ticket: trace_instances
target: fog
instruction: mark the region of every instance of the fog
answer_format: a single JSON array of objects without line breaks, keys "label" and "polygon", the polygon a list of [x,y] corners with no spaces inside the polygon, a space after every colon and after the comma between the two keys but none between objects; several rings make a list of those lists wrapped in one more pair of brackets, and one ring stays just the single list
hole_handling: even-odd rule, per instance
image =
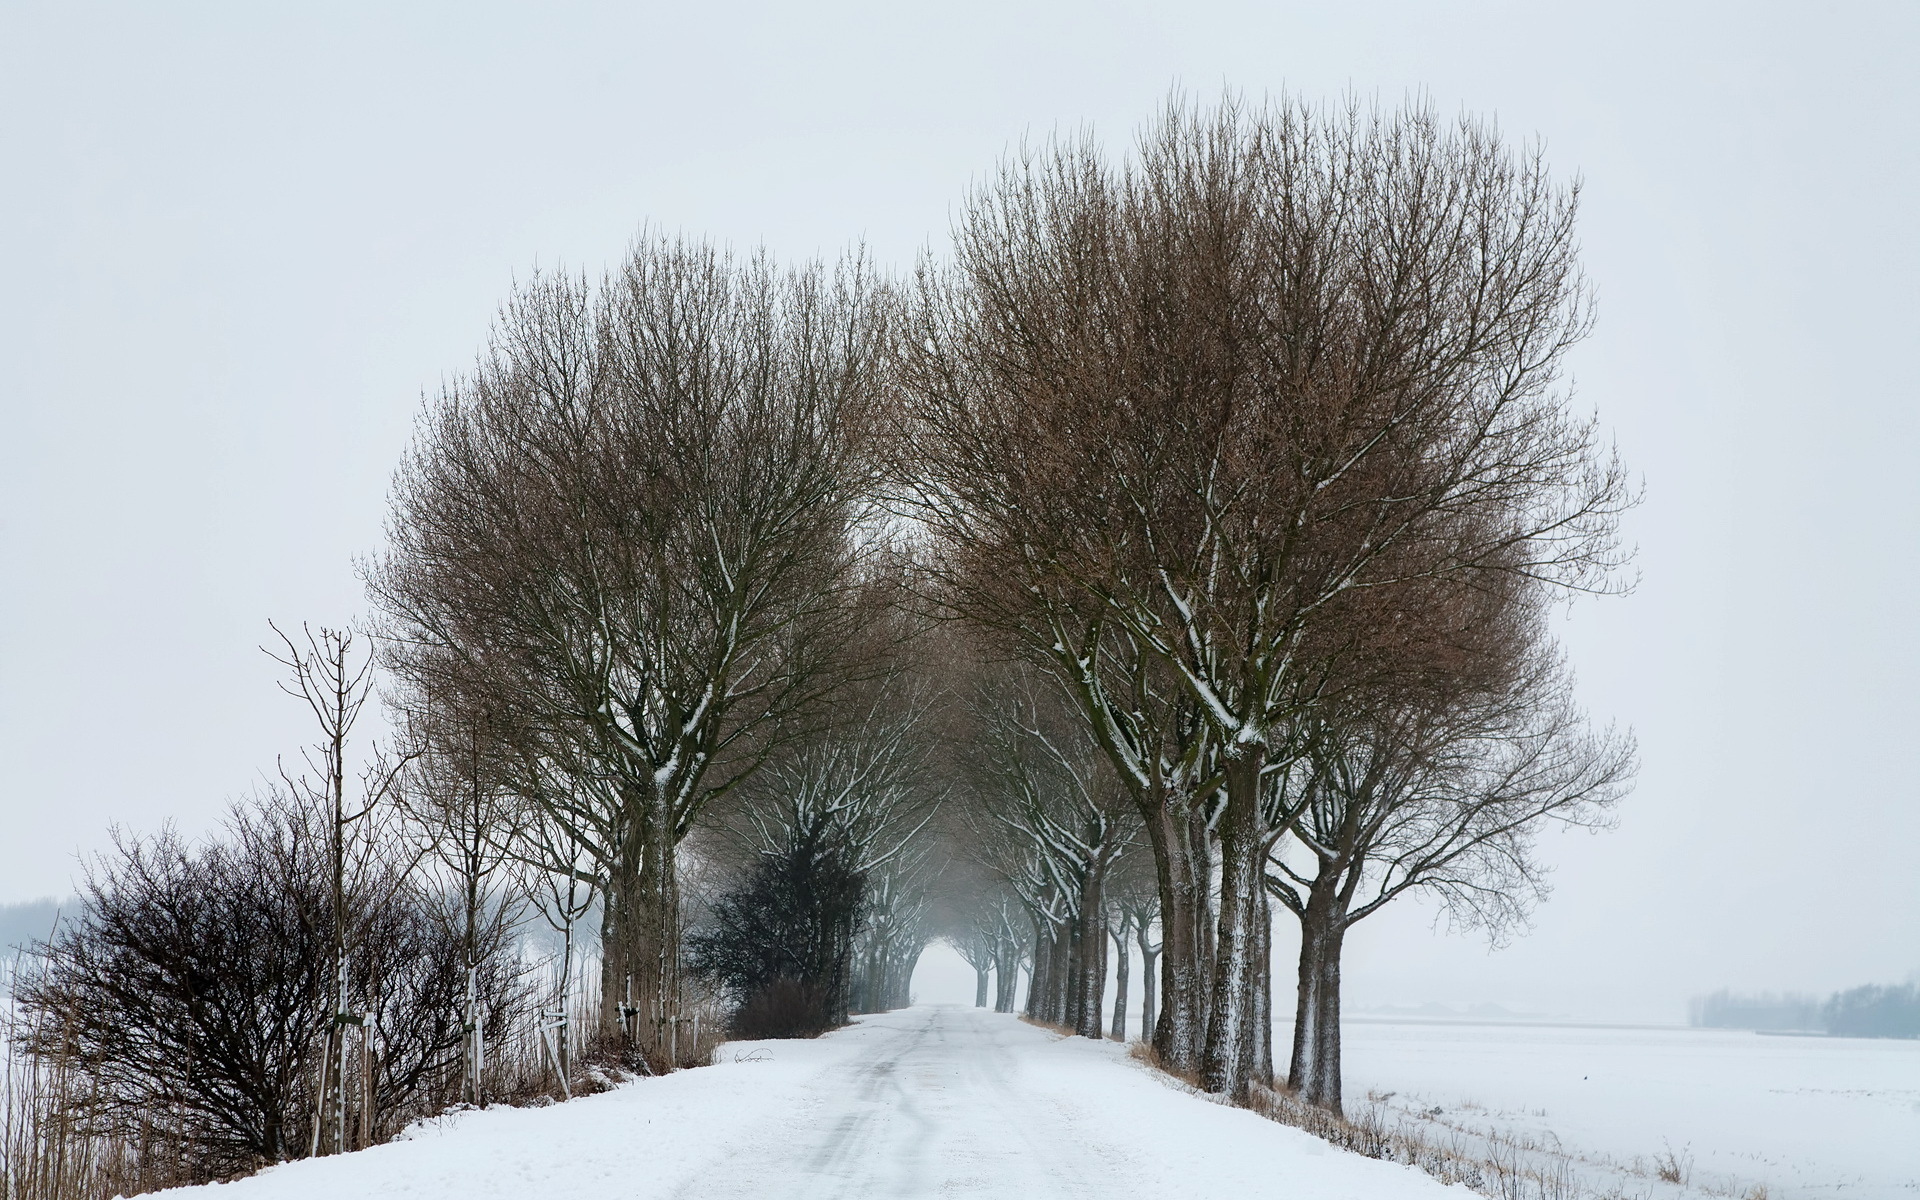
[{"label": "fog", "polygon": [[1600,324],[1573,360],[1579,401],[1597,409],[1647,493],[1626,524],[1642,581],[1633,596],[1575,604],[1562,625],[1589,709],[1638,733],[1643,771],[1615,832],[1547,837],[1557,889],[1528,934],[1496,952],[1409,901],[1365,922],[1348,940],[1348,1004],[1483,1003],[1591,1017],[1678,1019],[1688,995],[1723,986],[1814,991],[1901,979],[1920,968],[1920,805],[1916,802],[1920,507],[1915,200],[1920,197],[1920,9],[1904,2],[1840,7],[1609,5],[1558,15],[1534,5],[978,4],[918,12],[910,6],[328,5],[293,13],[250,5],[7,5],[0,13],[0,807],[0,903],[71,893],[80,857],[105,845],[110,826],[204,830],[303,740],[302,712],[275,690],[267,621],[349,622],[361,608],[353,561],[378,547],[387,484],[422,393],[471,360],[498,302],[537,265],[599,271],[645,222],[805,257],[863,238],[878,262],[902,269],[940,237],[962,191],[1020,139],[1088,125],[1117,147],[1173,87],[1398,99],[1422,89],[1445,112],[1495,113],[1509,137],[1541,136],[1556,170],[1585,180],[1582,233]]}]

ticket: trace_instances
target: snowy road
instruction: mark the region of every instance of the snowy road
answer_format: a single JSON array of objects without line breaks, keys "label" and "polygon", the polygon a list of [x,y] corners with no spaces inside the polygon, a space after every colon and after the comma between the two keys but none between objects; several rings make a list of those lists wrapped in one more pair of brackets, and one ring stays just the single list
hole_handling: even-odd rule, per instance
[{"label": "snowy road", "polygon": [[1117,1044],[1060,1038],[1009,1017],[961,1007],[924,1006],[871,1017],[813,1042],[732,1043],[722,1065],[637,1083],[560,1107],[466,1113],[399,1143],[344,1157],[282,1166],[235,1185],[167,1193],[233,1200],[311,1200],[388,1196],[422,1200],[550,1200],[913,1197],[1278,1197],[1300,1200],[1412,1200],[1462,1196],[1409,1169],[1344,1154],[1298,1132],[1185,1093],[1131,1062]]}]

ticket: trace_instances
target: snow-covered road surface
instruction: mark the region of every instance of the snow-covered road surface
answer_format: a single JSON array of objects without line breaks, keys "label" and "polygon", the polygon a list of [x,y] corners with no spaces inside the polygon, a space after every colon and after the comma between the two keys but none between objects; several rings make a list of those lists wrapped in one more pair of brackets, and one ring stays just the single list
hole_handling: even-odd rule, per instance
[{"label": "snow-covered road surface", "polygon": [[576,1200],[877,1197],[1286,1197],[1290,1200],[1430,1200],[1471,1195],[1405,1168],[1349,1155],[1288,1127],[1190,1095],[1129,1060],[1119,1045],[1056,1036],[1007,1016],[952,1006],[924,1006],[870,1017],[815,1041],[736,1043],[722,1048],[723,1064],[632,1084],[562,1106],[462,1113],[394,1144],[347,1156],[282,1166],[231,1185],[166,1193],[232,1200],[340,1200],[347,1197],[405,1197],[411,1200]]}]

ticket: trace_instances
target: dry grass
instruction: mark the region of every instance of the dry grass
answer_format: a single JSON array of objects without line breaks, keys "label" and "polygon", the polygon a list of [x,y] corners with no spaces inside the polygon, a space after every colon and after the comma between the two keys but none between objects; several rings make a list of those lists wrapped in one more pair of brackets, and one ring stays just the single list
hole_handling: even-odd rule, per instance
[{"label": "dry grass", "polygon": [[[1691,1154],[1670,1149],[1648,1162],[1621,1163],[1574,1154],[1548,1135],[1543,1139],[1490,1126],[1470,1127],[1396,1113],[1388,1103],[1392,1094],[1369,1093],[1364,1107],[1346,1118],[1305,1102],[1288,1090],[1253,1086],[1246,1107],[1272,1120],[1305,1131],[1337,1147],[1375,1159],[1416,1167],[1444,1184],[1458,1184],[1494,1200],[1643,1200],[1673,1195],[1672,1187],[1686,1194],[1724,1195],[1734,1200],[1768,1200],[1765,1185],[1711,1187],[1694,1185]],[[1166,1070],[1147,1043],[1132,1043],[1129,1056],[1188,1090],[1202,1095],[1197,1075]],[[1460,1104],[1462,1112],[1485,1112],[1483,1104]]]},{"label": "dry grass", "polygon": [[[10,1008],[0,1016],[0,1200],[103,1200],[204,1181],[179,1160],[180,1142],[150,1114],[137,1125],[103,1122],[87,1077],[77,1063],[29,1055],[4,1036],[17,1015]],[[606,1090],[637,1076],[657,1073],[668,1063],[643,1061],[619,1036],[600,1036],[594,1032],[598,994],[587,971],[571,1005],[572,1052],[569,1084],[574,1097]],[[531,1013],[508,1037],[489,1045],[483,1094],[490,1105],[543,1106],[563,1098],[557,1074]],[[710,997],[696,996],[672,1065],[682,1068],[709,1065],[725,1036],[724,1020]],[[436,1092],[447,1097],[458,1095],[457,1079],[451,1071]],[[413,1118],[430,1120],[462,1107],[451,1105]]]},{"label": "dry grass", "polygon": [[1692,1171],[1692,1161],[1690,1153],[1685,1149],[1676,1153],[1668,1143],[1663,1153],[1654,1159],[1656,1177],[1665,1182],[1686,1186],[1690,1184]]},{"label": "dry grass", "polygon": [[1042,1029],[1061,1037],[1069,1037],[1076,1036],[1076,1032],[1072,1027],[1038,1019],[1022,1013],[1017,1015],[1017,1019],[1023,1023]]},{"label": "dry grass", "polygon": [[0,991],[9,997],[0,1025],[0,1200],[85,1200],[150,1191],[191,1181],[175,1158],[165,1151],[171,1144],[150,1113],[139,1125],[103,1125],[94,1115],[98,1107],[78,1064],[66,1059],[29,1056],[5,1035],[17,1019],[8,982],[18,962],[0,968]]},{"label": "dry grass", "polygon": [[1143,1040],[1128,1043],[1128,1056],[1135,1061],[1162,1075],[1178,1081],[1196,1094],[1206,1096],[1198,1071],[1176,1069],[1162,1061],[1149,1042]]}]

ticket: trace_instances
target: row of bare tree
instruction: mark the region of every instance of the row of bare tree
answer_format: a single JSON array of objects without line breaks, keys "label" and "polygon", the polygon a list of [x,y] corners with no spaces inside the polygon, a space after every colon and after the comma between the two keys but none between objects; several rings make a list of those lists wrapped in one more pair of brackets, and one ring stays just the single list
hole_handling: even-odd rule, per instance
[{"label": "row of bare tree", "polygon": [[791,268],[652,237],[601,282],[543,276],[514,296],[476,368],[431,404],[398,484],[387,552],[367,570],[398,679],[447,748],[476,743],[503,791],[535,803],[583,850],[604,893],[604,1019],[637,1007],[654,1042],[681,1004],[678,849],[708,813],[798,746],[815,745],[763,780],[791,807],[862,772],[833,731],[866,721],[855,698],[917,638],[974,646],[994,680],[969,683],[967,753],[947,763],[970,813],[939,828],[970,843],[1030,919],[1038,1015],[1098,1030],[1108,941],[1102,880],[1130,842],[1151,858],[1160,940],[1155,1050],[1220,1093],[1272,1078],[1270,924],[1274,899],[1301,920],[1304,946],[1289,1077],[1314,1098],[1337,1105],[1338,949],[1350,924],[1412,887],[1437,891],[1459,915],[1503,927],[1541,886],[1527,847],[1539,821],[1599,822],[1630,774],[1627,740],[1587,732],[1547,627],[1556,596],[1621,586],[1617,518],[1632,499],[1620,468],[1560,386],[1564,358],[1591,323],[1574,237],[1576,192],[1472,119],[1229,101],[1210,111],[1173,103],[1120,164],[1084,138],[1017,155],[967,199],[950,257],[894,284],[855,259]]},{"label": "row of bare tree", "polygon": [[1393,112],[1227,104],[1208,112],[1172,104],[1121,165],[1084,139],[1021,154],[972,194],[958,218],[952,263],[924,265],[899,306],[897,505],[925,530],[930,595],[1047,678],[1071,722],[1021,698],[997,706],[988,753],[1004,778],[997,836],[1025,842],[1000,858],[1009,890],[1035,917],[1034,986],[1045,992],[1063,956],[1074,981],[1042,1013],[1097,1032],[1084,981],[1097,974],[1100,877],[1117,841],[1136,836],[1152,859],[1162,951],[1154,1048],[1167,1064],[1234,1096],[1271,1079],[1270,902],[1294,912],[1303,932],[1289,1081],[1314,1102],[1339,1107],[1339,954],[1346,929],[1408,889],[1436,891],[1457,915],[1501,930],[1523,914],[1543,883],[1528,846],[1542,820],[1598,824],[1631,778],[1630,739],[1587,731],[1547,626],[1556,597],[1622,586],[1617,519],[1633,497],[1592,422],[1571,412],[1560,372],[1591,316],[1573,237],[1577,193],[1475,120],[1445,124],[1420,107]]},{"label": "row of bare tree", "polygon": [[[364,565],[396,741],[356,783],[345,743],[370,684],[341,635],[287,643],[281,658],[323,730],[311,771],[286,782],[320,834],[327,994],[308,1148],[347,1147],[358,922],[374,908],[353,859],[387,806],[405,813],[424,868],[455,918],[464,1098],[481,1102],[488,982],[522,905],[537,899],[564,947],[549,1028],[564,1088],[577,923],[597,919],[598,1028],[656,1071],[682,1063],[691,1028],[688,926],[821,883],[835,903],[782,925],[819,942],[828,1014],[906,1004],[914,962],[935,935],[954,941],[1009,1011],[1024,962],[1029,1015],[1088,1035],[1123,1034],[1133,951],[1140,953],[1150,1043],[1162,1062],[1231,1097],[1274,1080],[1271,926],[1276,899],[1302,927],[1288,1082],[1315,1103],[1339,1108],[1339,968],[1345,931],[1395,897],[1420,889],[1497,933],[1523,917],[1544,886],[1530,845],[1543,822],[1600,825],[1631,778],[1631,741],[1587,729],[1548,626],[1560,598],[1623,586],[1617,519],[1634,497],[1591,420],[1571,411],[1562,366],[1591,321],[1573,233],[1577,192],[1471,118],[1228,100],[1209,110],[1174,101],[1120,161],[1084,137],[1017,154],[966,199],[948,259],[927,258],[910,280],[885,279],[861,257],[795,266],[650,234],[600,280],[544,273],[513,293],[474,367],[429,401],[394,486],[385,549]],[[759,888],[702,905],[713,875]],[[698,944],[730,953],[751,943],[703,926]],[[1110,965],[1121,990],[1106,1020]]]}]

